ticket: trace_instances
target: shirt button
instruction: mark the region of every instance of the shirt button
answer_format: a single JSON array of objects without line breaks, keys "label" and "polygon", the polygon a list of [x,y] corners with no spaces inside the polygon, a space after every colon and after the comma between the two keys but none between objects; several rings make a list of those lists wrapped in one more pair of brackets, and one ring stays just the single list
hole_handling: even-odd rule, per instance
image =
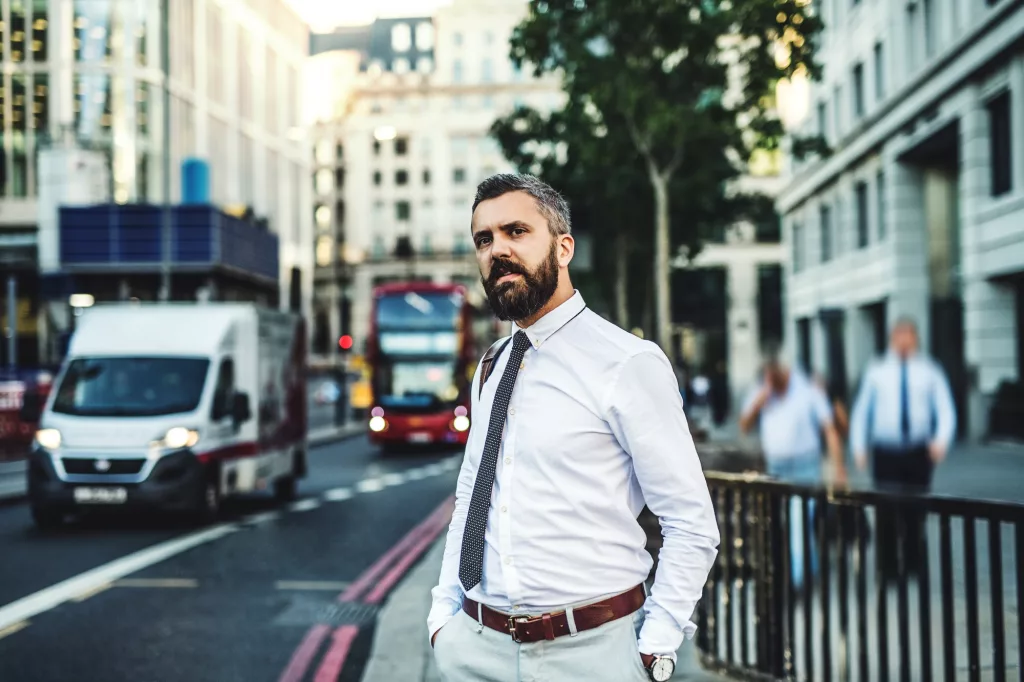
[{"label": "shirt button", "polygon": [[513,408],[511,408],[509,412],[510,415],[514,416],[515,414],[515,409]]},{"label": "shirt button", "polygon": [[502,506],[501,509],[502,512],[507,512],[507,506]]},{"label": "shirt button", "polygon": [[505,464],[511,464],[511,458],[506,457],[504,461]]}]

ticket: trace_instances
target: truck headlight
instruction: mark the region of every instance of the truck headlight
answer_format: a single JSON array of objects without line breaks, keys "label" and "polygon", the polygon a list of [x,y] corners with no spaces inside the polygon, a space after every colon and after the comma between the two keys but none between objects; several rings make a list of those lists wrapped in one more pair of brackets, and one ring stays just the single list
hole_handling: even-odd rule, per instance
[{"label": "truck headlight", "polygon": [[199,440],[199,435],[198,431],[181,427],[173,427],[167,431],[160,443],[163,446],[170,449],[177,449],[194,446]]},{"label": "truck headlight", "polygon": [[454,418],[452,425],[455,431],[464,432],[468,430],[470,426],[470,421],[468,417],[463,415],[459,415]]},{"label": "truck headlight", "polygon": [[51,450],[57,449],[61,446],[62,440],[61,434],[59,430],[51,428],[45,428],[37,431],[35,435],[35,439],[40,446],[46,449]]},{"label": "truck headlight", "polygon": [[368,425],[371,431],[378,432],[385,430],[387,423],[383,416],[373,416],[369,421]]}]

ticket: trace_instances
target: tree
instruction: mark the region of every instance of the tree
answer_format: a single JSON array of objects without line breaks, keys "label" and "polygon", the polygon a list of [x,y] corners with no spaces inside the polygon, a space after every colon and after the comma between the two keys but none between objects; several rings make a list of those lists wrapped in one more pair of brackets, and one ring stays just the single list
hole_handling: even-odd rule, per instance
[{"label": "tree", "polygon": [[[618,122],[642,160],[654,200],[654,277],[656,340],[666,351],[669,347],[671,314],[669,273],[672,244],[698,243],[699,228],[688,214],[682,217],[684,229],[671,230],[672,205],[677,179],[685,192],[705,192],[708,203],[721,208],[724,191],[719,172],[705,174],[705,165],[725,162],[728,177],[739,175],[755,147],[776,149],[784,130],[773,110],[772,94],[777,81],[802,72],[816,77],[812,39],[822,27],[805,0],[531,0],[528,17],[516,28],[511,43],[511,57],[517,64],[532,63],[535,74],[559,72],[570,100],[584,106],[608,131],[608,137],[619,137]],[[689,194],[689,200],[701,203],[701,194]]]}]

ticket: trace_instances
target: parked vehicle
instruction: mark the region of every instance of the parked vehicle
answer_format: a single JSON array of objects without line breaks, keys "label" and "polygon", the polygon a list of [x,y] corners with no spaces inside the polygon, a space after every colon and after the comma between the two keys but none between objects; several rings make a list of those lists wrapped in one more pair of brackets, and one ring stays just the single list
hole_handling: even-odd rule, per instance
[{"label": "parked vehicle", "polygon": [[65,361],[44,406],[26,396],[23,412],[41,414],[28,469],[28,489],[33,517],[39,526],[58,525],[67,514],[94,507],[149,507],[190,512],[207,521],[217,516],[223,497],[272,489],[281,501],[295,497],[297,480],[306,474],[307,430],[306,346],[304,322],[296,316],[250,304],[205,304],[99,305],[79,316]]}]

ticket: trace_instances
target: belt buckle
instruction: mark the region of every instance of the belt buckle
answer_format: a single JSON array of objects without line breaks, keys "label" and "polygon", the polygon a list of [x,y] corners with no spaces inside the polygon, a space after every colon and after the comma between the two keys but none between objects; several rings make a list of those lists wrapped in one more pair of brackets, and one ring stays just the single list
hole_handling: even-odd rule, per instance
[{"label": "belt buckle", "polygon": [[517,630],[517,626],[521,621],[522,623],[530,619],[525,616],[508,616],[508,622],[509,632],[512,639],[515,643],[523,643],[518,637]]}]

